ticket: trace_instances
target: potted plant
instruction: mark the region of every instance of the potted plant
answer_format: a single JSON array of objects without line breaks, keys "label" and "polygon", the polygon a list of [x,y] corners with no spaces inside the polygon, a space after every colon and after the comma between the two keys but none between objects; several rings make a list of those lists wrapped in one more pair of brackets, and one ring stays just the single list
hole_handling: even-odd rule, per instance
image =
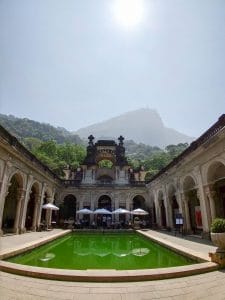
[{"label": "potted plant", "polygon": [[225,219],[223,218],[218,218],[214,219],[211,225],[211,239],[214,244],[218,247],[216,251],[217,252],[224,252],[225,254]]}]

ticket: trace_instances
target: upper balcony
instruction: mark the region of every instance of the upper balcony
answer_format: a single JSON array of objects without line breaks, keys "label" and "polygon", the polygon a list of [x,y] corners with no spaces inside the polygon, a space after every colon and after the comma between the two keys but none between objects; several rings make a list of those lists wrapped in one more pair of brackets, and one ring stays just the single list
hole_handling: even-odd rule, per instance
[{"label": "upper balcony", "polygon": [[86,186],[91,187],[89,186],[98,187],[145,187],[146,183],[143,181],[132,181],[128,183],[122,184],[115,183],[114,181],[97,181],[94,183],[89,183],[91,184],[85,183],[85,184],[83,183],[79,180],[62,180],[63,185],[66,187],[84,187]]}]

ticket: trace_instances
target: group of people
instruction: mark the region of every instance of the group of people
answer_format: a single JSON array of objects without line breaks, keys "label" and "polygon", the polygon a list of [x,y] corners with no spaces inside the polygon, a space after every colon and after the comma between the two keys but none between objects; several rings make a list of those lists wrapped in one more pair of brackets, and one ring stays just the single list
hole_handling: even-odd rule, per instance
[{"label": "group of people", "polygon": [[[105,229],[127,229],[134,228],[135,224],[134,220],[127,220],[123,219],[117,220],[118,221],[113,220],[111,216],[103,215],[98,215],[96,219],[92,221],[91,222],[89,218],[83,218],[75,220],[65,220],[64,223],[64,227],[66,228],[85,229],[85,228],[92,229],[102,228]],[[145,220],[140,219],[138,224],[140,228],[146,228],[148,224]]]}]

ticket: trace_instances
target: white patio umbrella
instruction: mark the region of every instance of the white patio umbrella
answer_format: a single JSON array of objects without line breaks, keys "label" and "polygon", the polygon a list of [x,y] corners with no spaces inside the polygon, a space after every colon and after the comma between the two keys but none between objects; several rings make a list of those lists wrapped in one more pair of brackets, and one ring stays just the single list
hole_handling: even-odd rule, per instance
[{"label": "white patio umbrella", "polygon": [[75,213],[80,214],[93,214],[93,211],[89,209],[85,208],[79,210]]},{"label": "white patio umbrella", "polygon": [[104,214],[102,215],[107,214],[113,214],[108,210],[103,208],[101,209],[96,209],[94,212],[94,214]]},{"label": "white patio umbrella", "polygon": [[146,211],[140,208],[133,210],[131,212],[132,215],[146,215],[150,214]]},{"label": "white patio umbrella", "polygon": [[114,214],[128,214],[132,213],[128,210],[121,208],[119,208],[115,210],[111,213]]},{"label": "white patio umbrella", "polygon": [[48,203],[41,206],[43,207],[41,208],[46,209],[55,210],[59,210],[59,208],[53,204],[52,203]]}]

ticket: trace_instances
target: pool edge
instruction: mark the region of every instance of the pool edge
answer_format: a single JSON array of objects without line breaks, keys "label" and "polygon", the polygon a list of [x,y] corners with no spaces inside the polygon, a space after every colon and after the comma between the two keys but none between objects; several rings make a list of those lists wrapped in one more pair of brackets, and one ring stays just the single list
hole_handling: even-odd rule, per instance
[{"label": "pool edge", "polygon": [[[202,258],[198,253],[192,254],[186,252],[184,248],[180,249],[174,248],[174,245],[168,245],[168,241],[160,241],[146,235],[139,231],[138,233],[142,234],[148,238],[153,240],[184,255],[197,259],[200,263],[183,266],[166,268],[132,270],[69,270],[63,269],[43,268],[17,264],[0,260],[0,270],[6,272],[18,275],[29,276],[42,279],[61,280],[67,281],[100,282],[122,282],[135,281],[154,280],[175,278],[199,274],[205,273],[219,269],[219,265]],[[63,236],[69,234],[72,230],[66,230],[53,236],[28,243],[21,247],[15,248],[9,251],[11,249],[6,249],[5,253],[1,254],[0,259],[5,259],[32,249]]]},{"label": "pool edge", "polygon": [[55,280],[72,281],[95,282],[122,282],[135,281],[154,280],[175,278],[199,274],[216,270],[220,267],[216,264],[211,262],[207,262],[185,266],[166,268],[153,269],[131,270],[128,271],[126,270],[119,271],[115,270],[88,270],[84,271],[76,270],[52,269],[21,265],[4,261],[0,261],[0,270],[5,272],[12,273],[18,275],[29,276],[37,278]]},{"label": "pool edge", "polygon": [[41,238],[38,240],[30,242],[27,243],[22,246],[14,247],[10,249],[9,248],[3,251],[2,252],[0,255],[0,260],[6,259],[23,253],[38,247],[50,242],[60,237],[62,237],[72,232],[70,231],[72,230],[67,230],[60,232],[53,235],[49,237],[49,236]]}]

